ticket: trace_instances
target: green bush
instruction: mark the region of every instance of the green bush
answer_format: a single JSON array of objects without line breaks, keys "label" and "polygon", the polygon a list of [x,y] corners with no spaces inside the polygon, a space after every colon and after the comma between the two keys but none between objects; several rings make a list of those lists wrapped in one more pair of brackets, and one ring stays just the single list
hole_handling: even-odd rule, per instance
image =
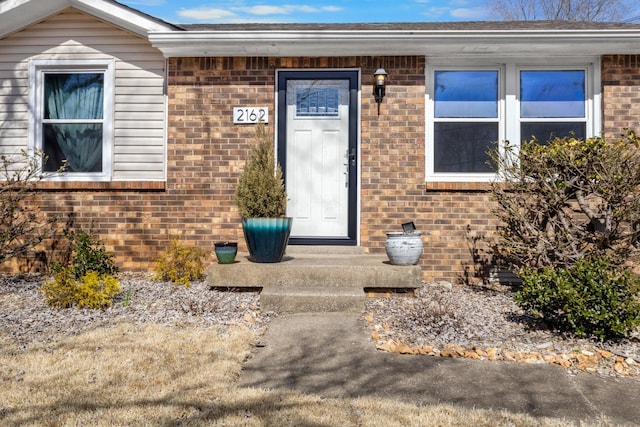
[{"label": "green bush", "polygon": [[200,248],[185,246],[179,239],[172,239],[170,248],[161,255],[156,261],[156,272],[153,278],[155,280],[169,281],[175,284],[181,284],[187,287],[191,285],[191,280],[201,280],[204,276],[204,270],[202,258],[206,257],[206,252]]},{"label": "green bush", "polygon": [[[70,271],[74,278],[78,279],[84,277],[89,271],[93,271],[101,275],[117,275],[118,269],[115,264],[113,254],[107,252],[103,244],[80,228],[77,232],[71,232],[66,235],[70,242],[72,252],[69,264]],[[60,270],[68,267],[63,265],[58,265],[53,270]]]},{"label": "green bush", "polygon": [[253,148],[239,180],[236,192],[236,200],[240,216],[244,218],[261,217],[281,217],[286,215],[287,197],[283,181],[281,166],[276,162],[273,138],[263,123],[257,123],[253,136],[257,143]]},{"label": "green bush", "polygon": [[56,308],[69,308],[75,306],[79,308],[90,308],[94,309],[107,307],[111,305],[114,297],[121,292],[120,282],[114,277],[118,270],[114,262],[112,254],[106,251],[103,244],[81,229],[76,232],[66,233],[71,245],[71,258],[66,265],[58,264],[53,267],[54,273],[53,279],[43,285],[41,289],[45,296],[47,303]]},{"label": "green bush", "polygon": [[545,268],[538,270],[531,269],[522,271],[521,276],[524,286],[515,293],[514,299],[521,308],[544,320],[559,331],[568,332],[577,336],[594,336],[601,340],[616,339],[627,336],[640,325],[640,277],[614,265],[606,259],[593,256],[578,261],[573,266],[566,268]]},{"label": "green bush", "polygon": [[111,305],[114,297],[121,292],[120,284],[116,278],[108,274],[101,275],[94,271],[89,271],[82,277],[76,278],[72,270],[67,268],[62,268],[54,274],[53,279],[43,285],[41,289],[45,296],[47,303],[56,308],[69,308],[73,306],[80,308],[90,308],[95,309],[107,307]]}]

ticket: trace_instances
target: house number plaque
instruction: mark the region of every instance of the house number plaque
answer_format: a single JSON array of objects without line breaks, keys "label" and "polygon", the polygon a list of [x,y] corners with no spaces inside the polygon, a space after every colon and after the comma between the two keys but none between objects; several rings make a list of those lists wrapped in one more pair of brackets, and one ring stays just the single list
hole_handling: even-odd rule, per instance
[{"label": "house number plaque", "polygon": [[269,111],[268,107],[233,107],[233,123],[237,124],[260,123],[258,122],[268,123]]}]

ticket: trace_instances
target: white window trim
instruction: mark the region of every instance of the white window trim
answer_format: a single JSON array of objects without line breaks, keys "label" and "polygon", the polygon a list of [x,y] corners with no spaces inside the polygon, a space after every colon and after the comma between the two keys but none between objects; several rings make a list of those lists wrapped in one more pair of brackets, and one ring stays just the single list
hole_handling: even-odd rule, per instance
[{"label": "white window trim", "polygon": [[601,135],[601,74],[599,57],[563,58],[539,59],[525,58],[491,59],[475,58],[471,60],[451,60],[444,58],[429,58],[425,72],[426,89],[425,94],[425,182],[490,182],[500,178],[498,173],[435,173],[434,168],[434,119],[435,105],[433,81],[435,71],[446,70],[499,70],[499,147],[502,151],[506,145],[506,141],[510,141],[512,146],[517,149],[519,145],[513,143],[520,140],[519,70],[548,70],[581,69],[585,70],[586,138]]},{"label": "white window trim", "polygon": [[104,72],[104,89],[102,163],[102,172],[96,173],[69,173],[53,174],[45,179],[52,181],[110,181],[112,177],[113,163],[114,127],[114,61],[110,59],[84,60],[45,60],[31,60],[29,64],[29,101],[30,109],[29,132],[29,150],[42,150],[42,129],[44,86],[44,74],[54,72]]},{"label": "white window trim", "polygon": [[[514,135],[519,135],[515,138],[511,138],[512,141],[522,141],[524,136],[520,134],[521,128],[521,124],[526,122],[533,123],[544,121],[547,122],[581,122],[585,123],[585,136],[588,138],[593,136],[593,130],[589,125],[591,117],[590,99],[593,99],[593,90],[591,80],[591,72],[589,66],[565,66],[561,67],[525,66],[518,66],[515,68],[516,92],[516,99],[515,108],[513,111],[517,112],[517,123],[515,123],[515,127],[512,131]],[[568,118],[564,117],[556,118],[522,118],[520,115],[520,99],[518,95],[520,92],[520,81],[519,76],[521,71],[563,71],[566,70],[579,70],[585,72],[585,114],[584,118]]]},{"label": "white window trim", "polygon": [[497,118],[463,118],[457,119],[449,118],[442,121],[453,122],[489,122],[493,123],[497,121],[498,125],[498,137],[500,142],[504,140],[504,121],[505,102],[504,77],[505,71],[503,66],[465,65],[467,66],[445,66],[429,67],[427,76],[426,115],[427,122],[425,127],[427,134],[425,139],[426,143],[425,158],[426,181],[431,182],[441,181],[450,182],[465,182],[469,181],[476,182],[488,181],[495,178],[495,173],[471,173],[435,172],[435,161],[434,157],[435,147],[434,133],[435,125],[435,110],[434,77],[436,71],[498,71],[498,107]]}]

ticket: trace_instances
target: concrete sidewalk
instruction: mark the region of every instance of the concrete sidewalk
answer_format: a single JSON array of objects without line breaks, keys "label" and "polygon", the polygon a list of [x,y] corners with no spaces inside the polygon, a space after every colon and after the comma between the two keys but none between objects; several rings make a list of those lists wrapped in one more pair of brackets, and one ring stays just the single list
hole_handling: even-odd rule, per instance
[{"label": "concrete sidewalk", "polygon": [[445,403],[471,408],[493,409],[533,415],[595,421],[604,417],[617,425],[640,425],[640,381],[628,379],[604,379],[594,375],[584,374],[570,376],[561,368],[556,366],[441,358],[434,357],[391,354],[376,350],[365,324],[359,315],[346,313],[304,313],[281,316],[271,321],[268,332],[263,338],[264,347],[257,348],[252,358],[246,364],[240,380],[240,386],[282,390],[291,390],[328,397],[350,397],[375,396],[426,405]]}]

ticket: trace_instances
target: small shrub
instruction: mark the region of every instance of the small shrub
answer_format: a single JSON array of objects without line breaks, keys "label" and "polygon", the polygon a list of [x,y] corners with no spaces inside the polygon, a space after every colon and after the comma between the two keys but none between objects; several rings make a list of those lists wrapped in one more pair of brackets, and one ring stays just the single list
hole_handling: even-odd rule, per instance
[{"label": "small shrub", "polygon": [[90,308],[95,309],[107,307],[111,305],[114,297],[121,292],[120,284],[116,278],[108,274],[101,275],[94,271],[89,271],[81,278],[76,278],[72,270],[67,268],[63,268],[56,272],[52,280],[44,284],[41,289],[45,295],[47,303],[56,308],[69,308],[73,306],[80,308]]},{"label": "small shrub", "polygon": [[640,325],[640,278],[628,271],[614,265],[606,259],[596,256],[582,259],[569,268],[544,268],[540,270],[524,270],[521,274],[524,287],[515,294],[514,299],[521,308],[546,321],[558,330],[571,333],[577,336],[594,336],[601,340],[615,339],[627,336]]},{"label": "small shrub", "polygon": [[85,276],[90,271],[96,272],[99,276],[106,275],[117,275],[118,269],[115,264],[113,254],[107,252],[102,242],[94,238],[82,229],[76,232],[68,233],[67,238],[71,241],[72,249],[71,271],[74,278],[80,278]]},{"label": "small shrub", "polygon": [[204,270],[202,258],[206,257],[206,251],[195,247],[184,246],[178,239],[172,239],[170,248],[159,257],[156,262],[156,272],[153,278],[155,280],[169,281],[175,284],[181,284],[187,287],[191,285],[191,280],[201,280],[204,276]]},{"label": "small shrub", "polygon": [[71,274],[69,269],[60,268],[53,274],[53,279],[45,283],[41,288],[42,291],[48,304],[56,308],[69,308],[73,306],[77,300],[76,295],[77,281]]},{"label": "small shrub", "polygon": [[121,292],[120,282],[114,277],[118,270],[114,262],[113,255],[106,251],[102,243],[81,229],[76,232],[67,233],[67,237],[71,243],[71,258],[67,265],[58,264],[53,267],[54,275],[52,280],[44,284],[41,289],[45,296],[47,303],[56,308],[69,308],[75,306],[79,308],[90,308],[95,309],[107,307],[111,305],[114,297]]},{"label": "small shrub", "polygon": [[236,200],[240,216],[244,218],[261,217],[281,217],[286,215],[287,197],[282,176],[282,170],[275,157],[273,138],[263,123],[258,123],[253,134],[253,138],[257,143],[252,149],[250,156],[240,176],[236,193]]},{"label": "small shrub", "polygon": [[44,240],[55,234],[57,217],[42,211],[40,205],[34,200],[38,183],[44,178],[55,175],[55,173],[44,173],[41,166],[46,160],[46,156],[43,152],[22,150],[12,154],[4,154],[10,144],[3,146],[3,154],[0,154],[0,263],[7,260],[26,256]]}]

